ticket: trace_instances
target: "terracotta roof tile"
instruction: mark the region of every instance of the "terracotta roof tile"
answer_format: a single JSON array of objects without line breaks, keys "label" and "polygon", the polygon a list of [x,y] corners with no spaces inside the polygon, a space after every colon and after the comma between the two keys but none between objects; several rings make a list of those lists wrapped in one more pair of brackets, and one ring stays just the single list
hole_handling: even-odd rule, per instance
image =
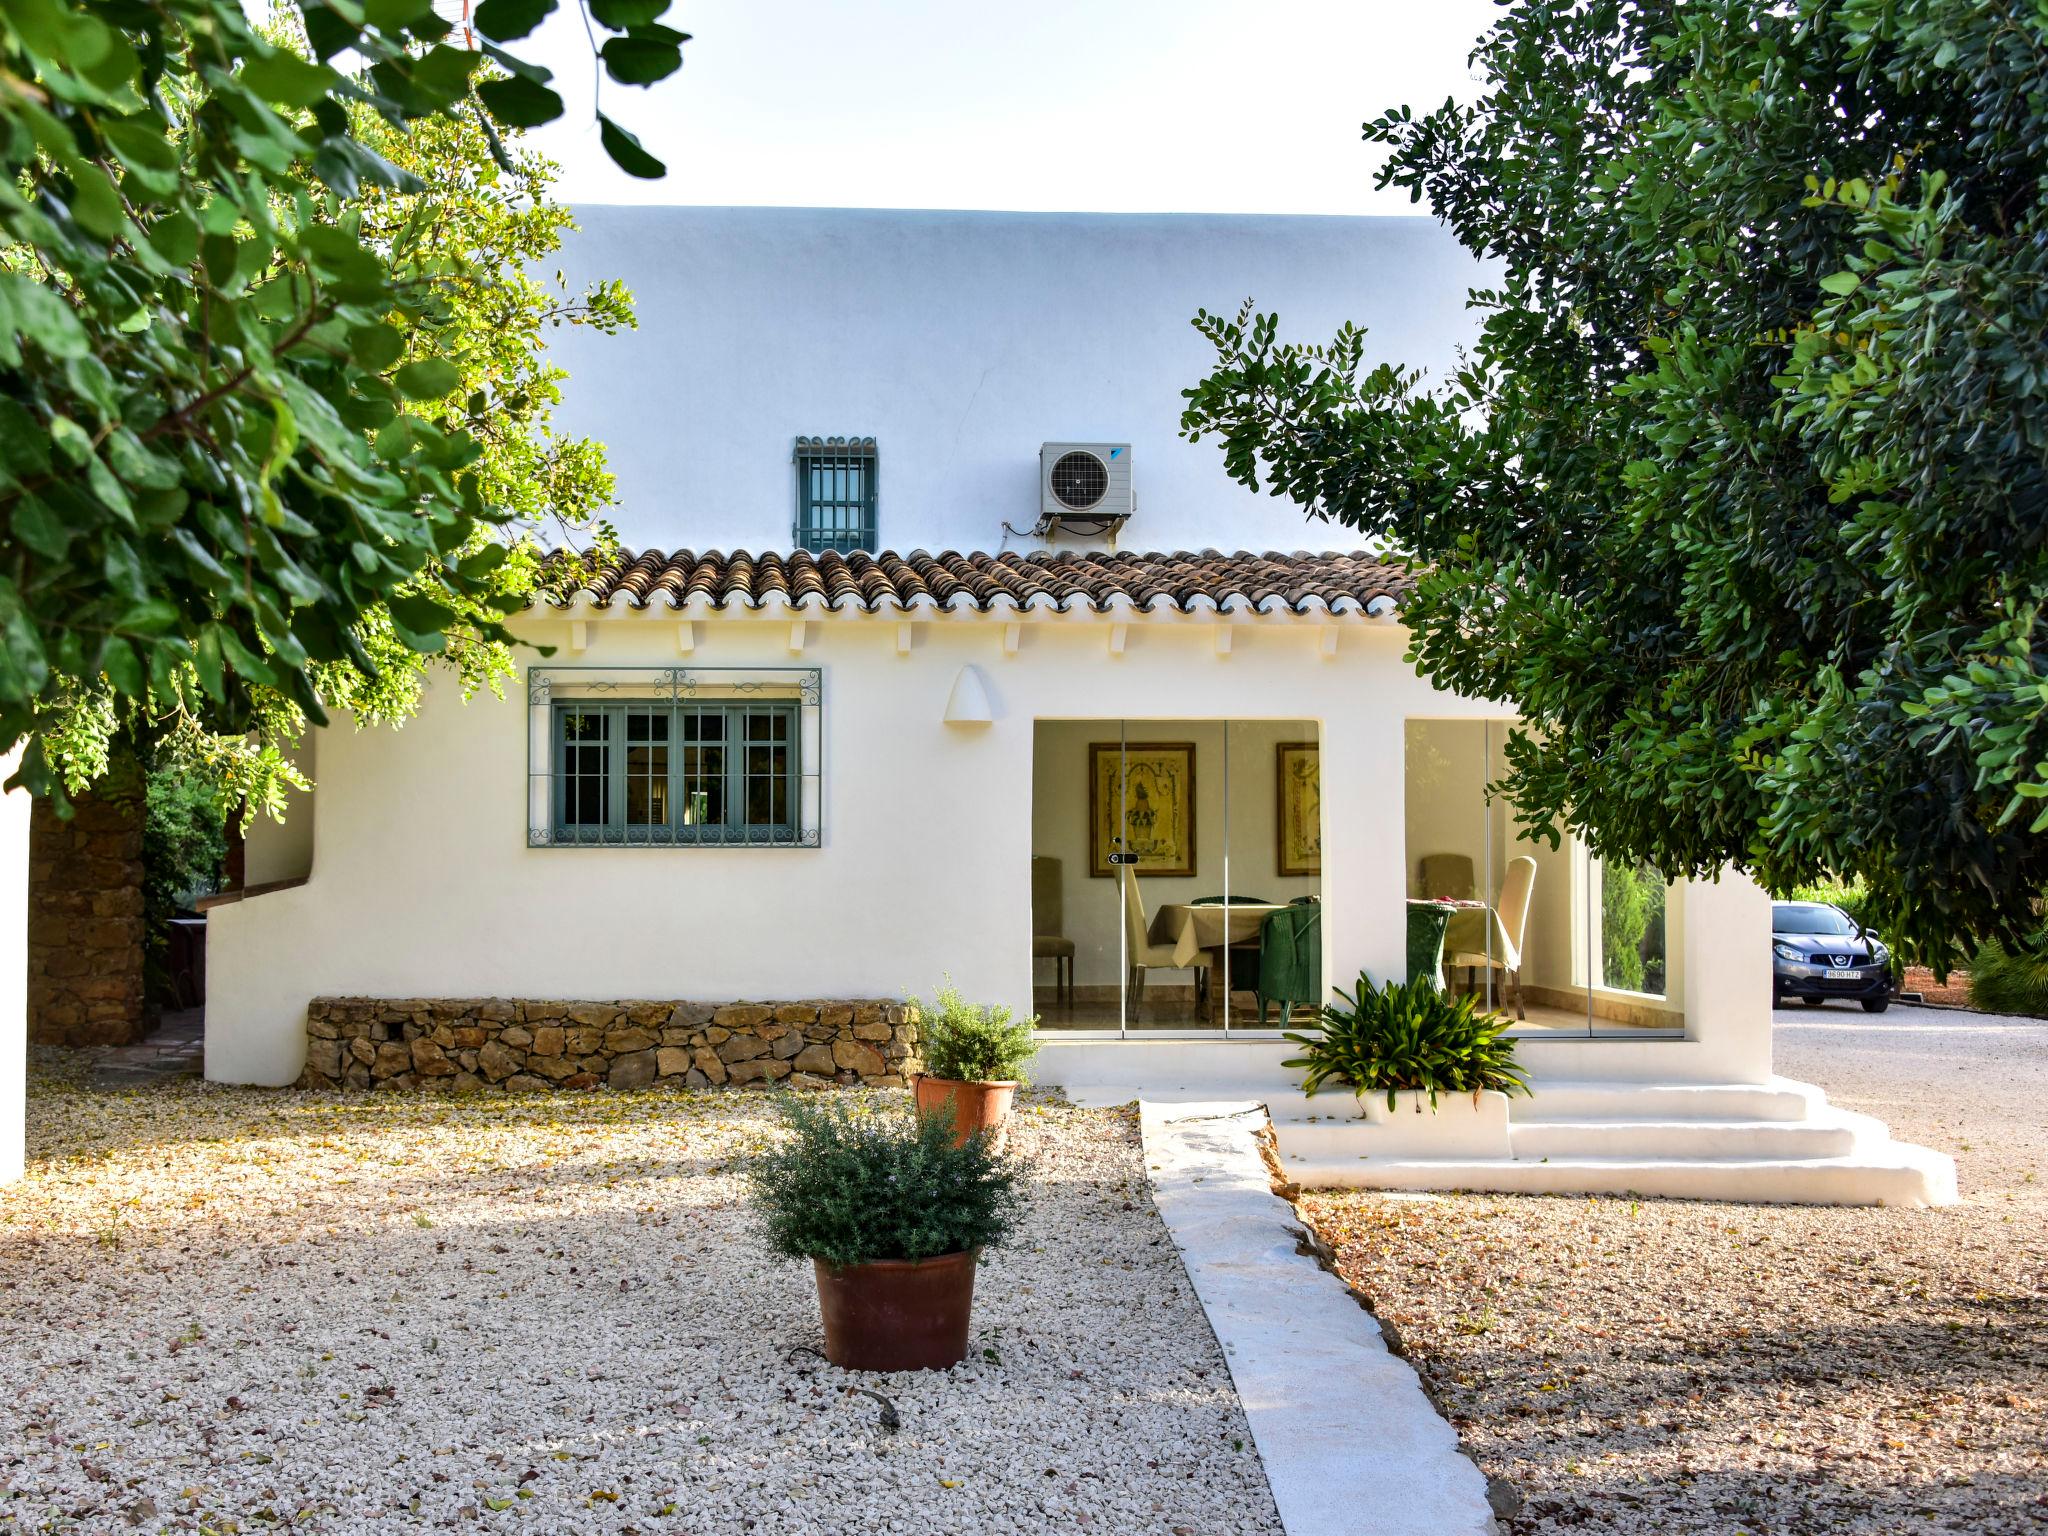
[{"label": "terracotta roof tile", "polygon": [[1113,602],[1183,611],[1237,599],[1261,610],[1277,602],[1292,612],[1357,611],[1382,596],[1399,604],[1414,587],[1409,570],[1365,552],[1314,553],[1188,552],[1162,553],[898,553],[664,552],[649,550],[636,555],[626,551],[574,594],[604,608],[619,600],[635,608],[661,601],[672,607],[701,596],[716,608],[757,607],[771,595],[796,604],[875,610],[929,605],[987,611],[1047,602],[1063,611],[1081,608],[1103,613]]}]

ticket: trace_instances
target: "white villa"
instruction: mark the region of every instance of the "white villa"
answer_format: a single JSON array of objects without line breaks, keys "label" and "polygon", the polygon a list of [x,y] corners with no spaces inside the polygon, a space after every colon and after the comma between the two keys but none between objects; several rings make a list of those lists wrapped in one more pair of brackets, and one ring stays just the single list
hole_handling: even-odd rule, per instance
[{"label": "white villa", "polygon": [[[1664,887],[1630,871],[1632,901],[1583,847],[1525,842],[1512,805],[1487,798],[1513,711],[1437,691],[1403,661],[1405,574],[1291,505],[1232,485],[1214,446],[1179,439],[1180,395],[1211,363],[1189,317],[1254,297],[1302,337],[1360,321],[1376,356],[1443,370],[1473,329],[1464,296],[1479,269],[1425,219],[1074,216],[840,210],[586,208],[565,257],[572,279],[621,277],[638,297],[640,330],[613,338],[563,330],[555,346],[571,376],[560,424],[610,446],[630,560],[516,626],[536,647],[507,696],[468,699],[442,681],[402,730],[330,727],[308,749],[315,792],[248,840],[244,891],[209,912],[207,1075],[273,1086],[315,1078],[452,1085],[891,1077],[889,1004],[941,984],[1041,1016],[1040,1077],[1084,1098],[1265,1098],[1287,1172],[1300,1182],[1926,1204],[1954,1198],[1953,1165],[1773,1074],[1767,898],[1742,877]],[[1450,895],[1453,978],[1509,1010],[1535,1096],[1448,1101],[1433,1116],[1299,1093],[1284,1068],[1279,1003],[1259,995],[1262,948],[1277,910],[1321,952],[1315,992],[1407,974],[1411,902]],[[793,1007],[811,1042],[726,1038]],[[408,1048],[403,1020],[442,1021],[441,1046]]]}]

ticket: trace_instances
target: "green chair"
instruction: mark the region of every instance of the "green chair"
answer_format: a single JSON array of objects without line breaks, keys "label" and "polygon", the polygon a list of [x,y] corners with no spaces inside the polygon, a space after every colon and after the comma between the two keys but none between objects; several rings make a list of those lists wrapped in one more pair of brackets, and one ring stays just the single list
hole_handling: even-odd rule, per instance
[{"label": "green chair", "polygon": [[1425,903],[1414,903],[1407,906],[1407,977],[1411,980],[1427,975],[1438,992],[1446,990],[1442,964],[1446,934],[1451,915],[1451,908]]},{"label": "green chair", "polygon": [[1256,994],[1258,1024],[1264,1026],[1268,1005],[1279,1003],[1283,1028],[1290,1024],[1292,1008],[1299,1003],[1315,1012],[1322,1002],[1322,961],[1320,935],[1320,906],[1303,904],[1286,906],[1268,914],[1261,925],[1259,970]]}]

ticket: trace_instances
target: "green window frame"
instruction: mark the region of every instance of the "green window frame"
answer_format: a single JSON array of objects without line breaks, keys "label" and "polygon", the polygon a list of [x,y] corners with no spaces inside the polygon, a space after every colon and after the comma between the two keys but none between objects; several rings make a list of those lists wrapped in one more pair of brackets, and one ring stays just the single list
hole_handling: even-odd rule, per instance
[{"label": "green window frame", "polygon": [[653,699],[614,701],[554,701],[551,714],[549,811],[555,845],[786,845],[798,842],[802,802],[801,725],[797,700],[678,701]]},{"label": "green window frame", "polygon": [[792,542],[799,549],[814,552],[874,552],[877,546],[877,496],[878,458],[874,438],[798,437],[795,444],[797,503]]}]

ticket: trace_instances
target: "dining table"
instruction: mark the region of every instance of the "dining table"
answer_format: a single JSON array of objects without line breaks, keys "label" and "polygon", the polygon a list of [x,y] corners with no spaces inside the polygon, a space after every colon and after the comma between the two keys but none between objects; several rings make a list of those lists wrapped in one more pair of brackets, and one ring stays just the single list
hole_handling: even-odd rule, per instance
[{"label": "dining table", "polygon": [[1443,949],[1443,964],[1448,967],[1457,954],[1489,954],[1499,958],[1506,967],[1513,969],[1519,965],[1519,954],[1509,939],[1497,910],[1488,903],[1477,900],[1421,899],[1409,898],[1408,906],[1448,908],[1450,912]]},{"label": "dining table", "polygon": [[1249,903],[1165,903],[1156,910],[1149,925],[1148,936],[1152,943],[1173,946],[1174,965],[1193,968],[1206,953],[1209,968],[1208,1021],[1220,1024],[1228,985],[1227,951],[1234,946],[1258,942],[1267,916],[1285,908],[1279,904]]}]

